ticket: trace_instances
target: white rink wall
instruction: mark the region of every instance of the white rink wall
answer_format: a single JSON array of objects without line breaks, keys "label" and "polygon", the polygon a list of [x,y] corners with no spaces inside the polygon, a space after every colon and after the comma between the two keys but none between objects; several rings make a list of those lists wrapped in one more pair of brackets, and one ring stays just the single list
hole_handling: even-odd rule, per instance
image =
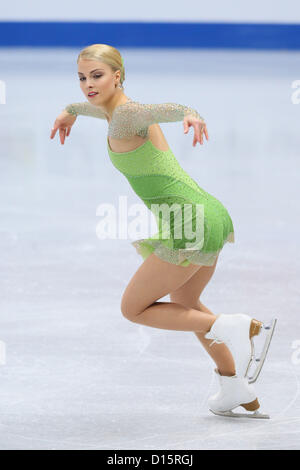
[{"label": "white rink wall", "polygon": [[90,0],[87,5],[81,2],[75,2],[71,0],[44,2],[37,0],[32,0],[24,2],[20,0],[12,0],[1,4],[0,21],[51,21],[140,21],[151,22],[164,21],[173,22],[177,21],[196,22],[234,22],[241,23],[246,22],[265,23],[300,23],[300,6],[298,0],[254,0],[250,2],[242,0],[212,0],[208,2],[203,0],[189,0],[188,5],[183,2],[175,2],[171,0],[152,0],[149,7],[139,0],[116,1],[112,2],[94,0]]}]

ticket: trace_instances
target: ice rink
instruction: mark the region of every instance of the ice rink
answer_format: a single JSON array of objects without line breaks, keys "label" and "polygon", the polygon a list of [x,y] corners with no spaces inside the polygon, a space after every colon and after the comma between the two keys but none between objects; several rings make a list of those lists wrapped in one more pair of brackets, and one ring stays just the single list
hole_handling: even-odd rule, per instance
[{"label": "ice rink", "polygon": [[6,85],[6,104],[0,104],[0,299],[1,304],[0,429],[0,449],[298,449],[300,440],[300,258],[299,251],[300,229],[300,105],[292,104],[293,82],[299,79],[300,52],[140,49],[121,50],[126,70],[125,95],[143,103],[175,102],[193,107],[205,118],[210,139],[202,145],[192,146],[193,128],[185,136],[182,122],[162,123],[161,127],[174,154],[183,168],[207,191],[219,199],[231,214],[235,230],[235,244],[225,244],[216,271],[200,300],[215,313],[246,313],[266,322],[276,315],[278,323],[264,368],[255,386],[262,410],[270,414],[271,420],[253,420],[216,417],[208,411],[207,398],[218,389],[213,362],[193,333],[150,328],[128,321],[121,313],[120,304],[123,291],[143,260],[131,244],[131,239],[99,239],[95,231],[98,223],[97,208],[102,203],[114,204],[118,211],[119,196],[128,197],[128,204],[140,203],[125,177],[112,166],[106,147],[107,121],[79,115],[65,144],[61,146],[58,135],[50,141],[50,134],[55,118],[68,103],[86,101],[78,82],[76,60],[80,49],[20,49],[2,48],[0,52],[0,78]]}]

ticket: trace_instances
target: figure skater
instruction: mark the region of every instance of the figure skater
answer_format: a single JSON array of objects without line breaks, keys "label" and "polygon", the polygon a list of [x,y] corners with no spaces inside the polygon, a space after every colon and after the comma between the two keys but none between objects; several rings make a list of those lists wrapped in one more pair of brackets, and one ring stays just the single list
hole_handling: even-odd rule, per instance
[{"label": "figure skater", "polygon": [[[193,146],[209,139],[206,123],[196,110],[177,103],[143,104],[126,96],[124,90],[125,71],[121,54],[114,47],[104,44],[93,44],[82,50],[77,59],[80,87],[87,101],[67,105],[55,121],[49,138],[53,139],[58,130],[62,146],[78,115],[92,116],[108,121],[107,150],[112,163],[128,180],[134,191],[155,215],[160,230],[155,236],[131,242],[144,261],[131,279],[122,296],[121,311],[125,318],[135,323],[162,329],[194,332],[217,367],[215,371],[220,383],[220,391],[209,399],[209,408],[213,413],[228,416],[243,416],[261,418],[270,417],[257,411],[260,406],[252,383],[256,380],[263,364],[277,319],[268,327],[263,354],[254,375],[251,380],[247,374],[255,358],[253,338],[262,332],[263,323],[245,314],[216,315],[199,300],[202,292],[214,274],[220,252],[226,242],[234,243],[234,229],[230,215],[221,202],[202,188],[180,166],[168,144],[158,123],[165,122],[183,121],[183,133],[187,134],[191,126],[194,130]],[[181,237],[175,236],[175,229],[183,229],[185,221],[192,223],[193,229],[197,226],[194,242],[181,231]],[[163,213],[162,207],[174,209],[170,223],[170,210],[167,218]],[[235,413],[231,411],[241,405],[248,413]],[[171,302],[158,302],[167,294]],[[197,206],[203,208],[202,220],[197,211]],[[189,206],[188,216],[184,210],[184,205]]]}]

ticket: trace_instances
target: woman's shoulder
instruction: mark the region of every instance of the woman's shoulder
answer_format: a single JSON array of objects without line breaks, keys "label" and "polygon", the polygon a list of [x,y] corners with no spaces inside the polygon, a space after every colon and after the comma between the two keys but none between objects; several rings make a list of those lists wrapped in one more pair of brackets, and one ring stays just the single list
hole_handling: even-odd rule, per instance
[{"label": "woman's shoulder", "polygon": [[118,116],[123,115],[129,112],[133,112],[133,111],[138,109],[138,108],[143,106],[143,104],[135,100],[131,100],[131,99],[126,102],[116,107],[113,112],[113,116]]},{"label": "woman's shoulder", "polygon": [[131,126],[135,123],[139,122],[142,117],[143,113],[144,105],[137,101],[131,100],[118,106],[114,109],[110,123],[111,127],[120,126]]},{"label": "woman's shoulder", "polygon": [[122,138],[131,138],[139,133],[144,121],[142,114],[143,104],[137,101],[131,100],[116,107],[113,112],[111,120],[109,124],[109,129],[108,134],[110,137],[119,139]]}]

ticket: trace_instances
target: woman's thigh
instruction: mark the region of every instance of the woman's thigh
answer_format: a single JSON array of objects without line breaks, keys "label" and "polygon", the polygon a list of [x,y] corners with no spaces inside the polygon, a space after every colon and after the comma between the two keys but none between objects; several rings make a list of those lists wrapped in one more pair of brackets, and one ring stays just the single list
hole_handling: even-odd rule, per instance
[{"label": "woman's thigh", "polygon": [[174,291],[189,280],[202,266],[192,264],[185,267],[176,265],[162,260],[153,253],[147,257],[147,258],[132,277],[123,294],[121,304],[121,310],[124,316],[132,318],[140,313],[159,299]]},{"label": "woman's thigh", "polygon": [[215,271],[218,259],[218,256],[213,266],[202,266],[200,270],[196,271],[185,283],[170,293],[170,301],[172,302],[179,303],[185,306],[190,307],[196,305],[204,289],[212,277]]}]

